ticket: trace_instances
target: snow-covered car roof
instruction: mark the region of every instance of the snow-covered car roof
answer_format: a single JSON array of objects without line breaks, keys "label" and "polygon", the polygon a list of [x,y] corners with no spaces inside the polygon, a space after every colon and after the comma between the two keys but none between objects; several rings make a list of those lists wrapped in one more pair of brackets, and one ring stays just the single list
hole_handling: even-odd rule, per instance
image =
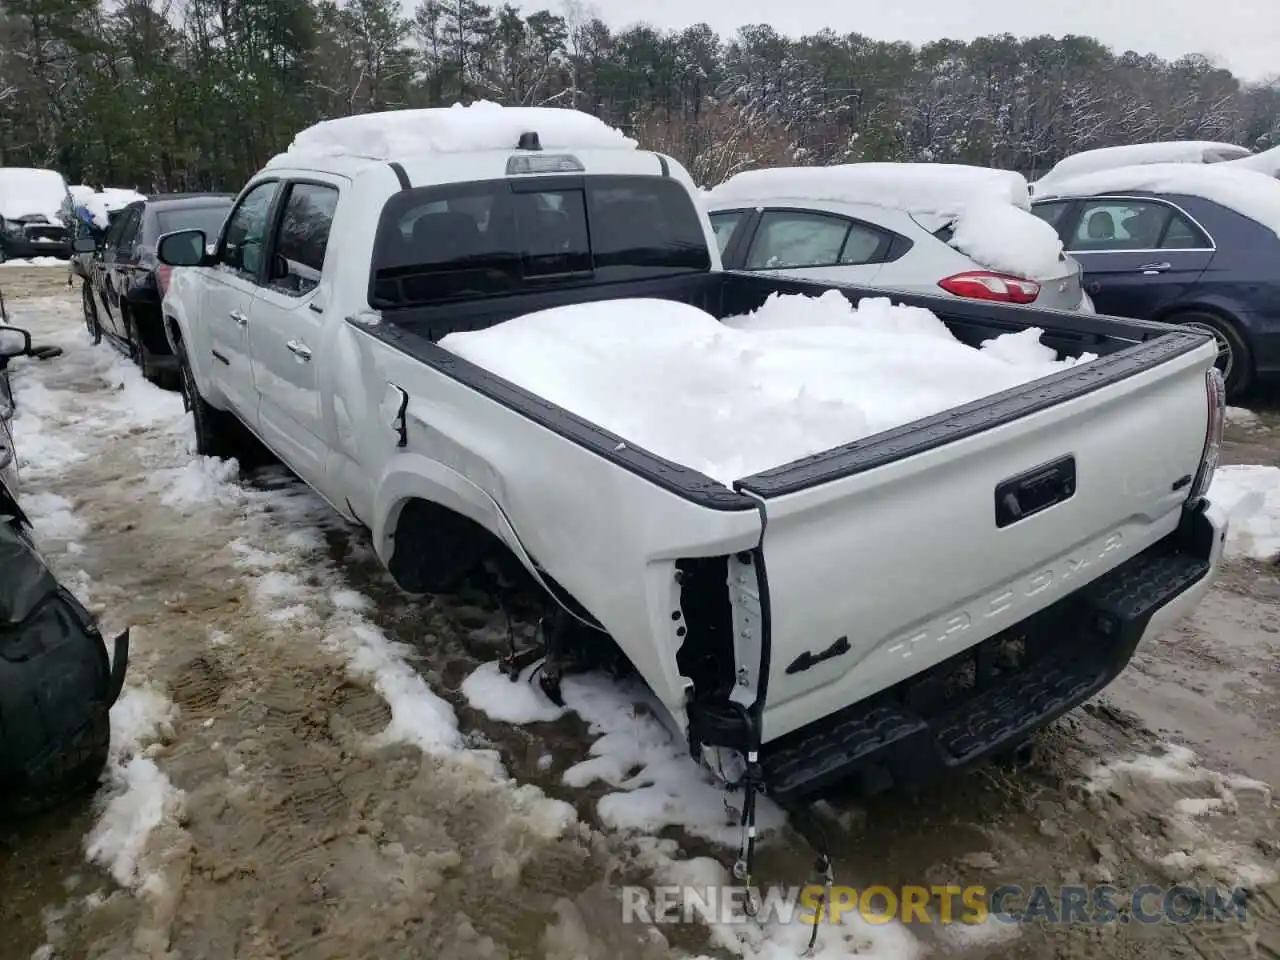
[{"label": "snow-covered car roof", "polygon": [[487,101],[478,101],[468,106],[396,110],[361,114],[323,121],[298,132],[286,152],[276,157],[267,165],[284,165],[300,157],[350,157],[389,161],[401,157],[438,153],[450,154],[495,150],[514,150],[522,134],[536,131],[543,150],[590,149],[636,149],[637,142],[590,114],[567,108],[529,107],[506,107]]},{"label": "snow-covered car roof", "polygon": [[54,221],[59,215],[67,198],[68,187],[61,174],[53,170],[30,168],[0,167],[0,215],[10,219],[33,215],[42,215]]},{"label": "snow-covered car roof", "polygon": [[1166,141],[1099,148],[1079,152],[1063,158],[1043,177],[1033,185],[1037,196],[1050,184],[1064,178],[1078,176],[1107,169],[1137,165],[1174,163],[1193,164],[1205,164],[1217,161],[1227,162],[1250,155],[1247,149],[1231,143],[1208,141]]},{"label": "snow-covered car roof", "polygon": [[739,173],[704,196],[707,208],[772,203],[837,204],[895,210],[906,214],[930,232],[951,222],[954,230],[947,243],[982,266],[1038,280],[1060,274],[1063,257],[1062,241],[1051,226],[1029,213],[1030,205],[1026,180],[1016,172],[959,164],[869,162],[823,167],[772,168]]},{"label": "snow-covered car roof", "polygon": [[1052,191],[1037,196],[1037,200],[1121,193],[1132,191],[1156,194],[1173,194],[1196,197],[1219,204],[1253,220],[1280,235],[1280,181],[1255,170],[1228,167],[1224,164],[1201,165],[1170,163],[1137,165],[1099,171],[1055,182]]},{"label": "snow-covered car roof", "polygon": [[1261,172],[1272,177],[1280,178],[1280,145],[1259,153],[1233,160],[1225,161],[1225,165],[1229,166],[1234,169],[1246,169]]},{"label": "snow-covered car roof", "polygon": [[741,172],[713,189],[704,198],[711,204],[764,202],[782,200],[824,201],[882,206],[914,214],[953,217],[975,203],[999,203],[1029,209],[1029,193],[1026,180],[1016,172],[961,164],[868,162],[820,167],[780,167]]}]

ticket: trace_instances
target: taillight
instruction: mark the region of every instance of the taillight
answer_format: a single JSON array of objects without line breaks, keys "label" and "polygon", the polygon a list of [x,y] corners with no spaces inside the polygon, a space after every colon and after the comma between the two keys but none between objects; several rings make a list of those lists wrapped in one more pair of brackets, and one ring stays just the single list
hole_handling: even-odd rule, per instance
[{"label": "taillight", "polygon": [[170,265],[161,264],[156,267],[156,276],[158,289],[162,299],[166,293],[172,269]]},{"label": "taillight", "polygon": [[940,280],[938,285],[951,294],[961,297],[1021,304],[1028,304],[1035,301],[1040,291],[1040,285],[1034,281],[988,271],[972,271],[951,276]]},{"label": "taillight", "polygon": [[1220,371],[1215,366],[1206,373],[1206,390],[1208,409],[1208,418],[1204,445],[1199,469],[1188,495],[1188,502],[1193,503],[1206,495],[1210,487],[1219,462],[1224,428],[1226,403],[1224,379]]}]

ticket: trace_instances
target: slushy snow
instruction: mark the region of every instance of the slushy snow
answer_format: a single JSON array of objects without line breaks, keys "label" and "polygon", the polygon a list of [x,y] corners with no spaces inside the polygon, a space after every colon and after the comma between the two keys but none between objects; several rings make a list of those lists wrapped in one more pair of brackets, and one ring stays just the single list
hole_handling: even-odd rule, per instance
[{"label": "slushy snow", "polygon": [[1230,524],[1226,549],[1227,553],[1259,560],[1270,560],[1280,554],[1280,467],[1259,465],[1225,465],[1217,468],[1207,496],[1215,514],[1229,518]]},{"label": "slushy snow", "polygon": [[385,111],[348,116],[320,122],[297,133],[286,154],[273,157],[272,164],[284,163],[293,155],[351,156],[381,160],[426,153],[456,153],[490,150],[513,150],[523,132],[536,131],[544,150],[581,149],[635,149],[637,142],[590,114],[571,109],[540,107],[505,107],[483,99],[468,106],[457,104],[449,108],[431,108]]},{"label": "slushy snow", "polygon": [[837,291],[814,298],[774,294],[753,314],[720,321],[698,308],[661,299],[629,299],[574,305],[531,313],[480,331],[453,333],[440,340],[440,346],[658,456],[693,469],[725,484],[1041,378],[1093,357],[1060,360],[1039,341],[1039,328],[994,338],[979,349],[960,343],[934,314],[922,308],[892,305],[888,299],[868,298],[855,308]]},{"label": "slushy snow", "polygon": [[1100,171],[1054,182],[1053,187],[1042,192],[1044,197],[1072,197],[1129,191],[1192,196],[1216,203],[1255,221],[1280,236],[1280,181],[1261,172],[1249,169],[1229,167],[1222,163],[1204,165],[1172,163],[1131,166]]}]

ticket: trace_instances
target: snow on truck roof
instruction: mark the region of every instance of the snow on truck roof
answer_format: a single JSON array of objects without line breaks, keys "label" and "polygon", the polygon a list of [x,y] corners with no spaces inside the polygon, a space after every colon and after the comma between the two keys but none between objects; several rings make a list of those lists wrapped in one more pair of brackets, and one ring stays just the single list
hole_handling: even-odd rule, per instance
[{"label": "snow on truck roof", "polygon": [[638,143],[592,115],[574,109],[541,107],[506,107],[487,101],[478,101],[468,106],[396,110],[354,115],[323,121],[298,132],[287,151],[277,156],[268,165],[280,165],[298,157],[347,157],[359,159],[389,161],[406,156],[516,149],[524,133],[536,133],[542,150],[635,149]]},{"label": "snow on truck roof", "polygon": [[706,195],[707,202],[768,202],[782,199],[878,205],[921,215],[956,216],[975,203],[997,203],[1029,210],[1029,193],[1026,180],[1017,172],[959,164],[870,162],[818,167],[783,167],[741,172],[713,189]]},{"label": "snow on truck roof", "polygon": [[1157,194],[1174,194],[1195,197],[1219,204],[1257,222],[1280,236],[1280,181],[1258,171],[1238,168],[1227,168],[1225,164],[1200,165],[1181,163],[1135,165],[1109,169],[1064,179],[1036,199],[1078,197],[1132,191]]}]

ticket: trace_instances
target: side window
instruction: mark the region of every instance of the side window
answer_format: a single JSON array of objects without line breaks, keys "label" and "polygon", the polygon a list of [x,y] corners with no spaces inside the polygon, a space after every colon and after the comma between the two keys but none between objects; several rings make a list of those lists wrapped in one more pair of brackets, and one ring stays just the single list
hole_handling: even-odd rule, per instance
[{"label": "side window", "polygon": [[842,219],[815,213],[791,211],[767,211],[762,216],[746,264],[748,270],[832,266],[840,262],[846,238],[850,231],[850,223]]},{"label": "side window", "polygon": [[1171,211],[1171,215],[1163,236],[1160,241],[1159,248],[1164,249],[1178,250],[1209,249],[1212,245],[1204,233],[1185,217],[1175,211]]},{"label": "side window", "polygon": [[1052,226],[1058,227],[1070,205],[1070,201],[1056,201],[1033,204],[1030,212]]},{"label": "side window", "polygon": [[710,214],[710,219],[717,244],[720,253],[723,254],[735,230],[743,215],[743,211],[724,211]]},{"label": "side window", "polygon": [[1171,214],[1170,208],[1163,204],[1139,200],[1101,199],[1085,201],[1078,226],[1069,246],[1074,251],[1113,251],[1157,249]]},{"label": "side window", "polygon": [[298,296],[308,293],[318,285],[323,267],[327,243],[339,194],[337,187],[311,183],[295,183],[290,187],[275,240],[272,267],[268,280],[270,286],[289,295]]},{"label": "side window", "polygon": [[845,265],[856,265],[877,262],[881,259],[881,249],[885,244],[886,238],[884,234],[872,228],[856,223],[851,223],[838,263]]},{"label": "side window", "polygon": [[109,227],[105,235],[103,243],[104,248],[113,250],[119,245],[122,234],[129,220],[129,210],[112,213],[109,217]]},{"label": "side window", "polygon": [[126,257],[130,255],[137,242],[142,214],[142,206],[131,206],[121,217],[122,228],[113,247],[117,257]]},{"label": "side window", "polygon": [[248,275],[252,279],[257,279],[262,261],[266,231],[272,202],[279,185],[277,181],[268,181],[256,185],[246,194],[229,218],[225,232],[219,246],[218,261],[229,268]]}]

